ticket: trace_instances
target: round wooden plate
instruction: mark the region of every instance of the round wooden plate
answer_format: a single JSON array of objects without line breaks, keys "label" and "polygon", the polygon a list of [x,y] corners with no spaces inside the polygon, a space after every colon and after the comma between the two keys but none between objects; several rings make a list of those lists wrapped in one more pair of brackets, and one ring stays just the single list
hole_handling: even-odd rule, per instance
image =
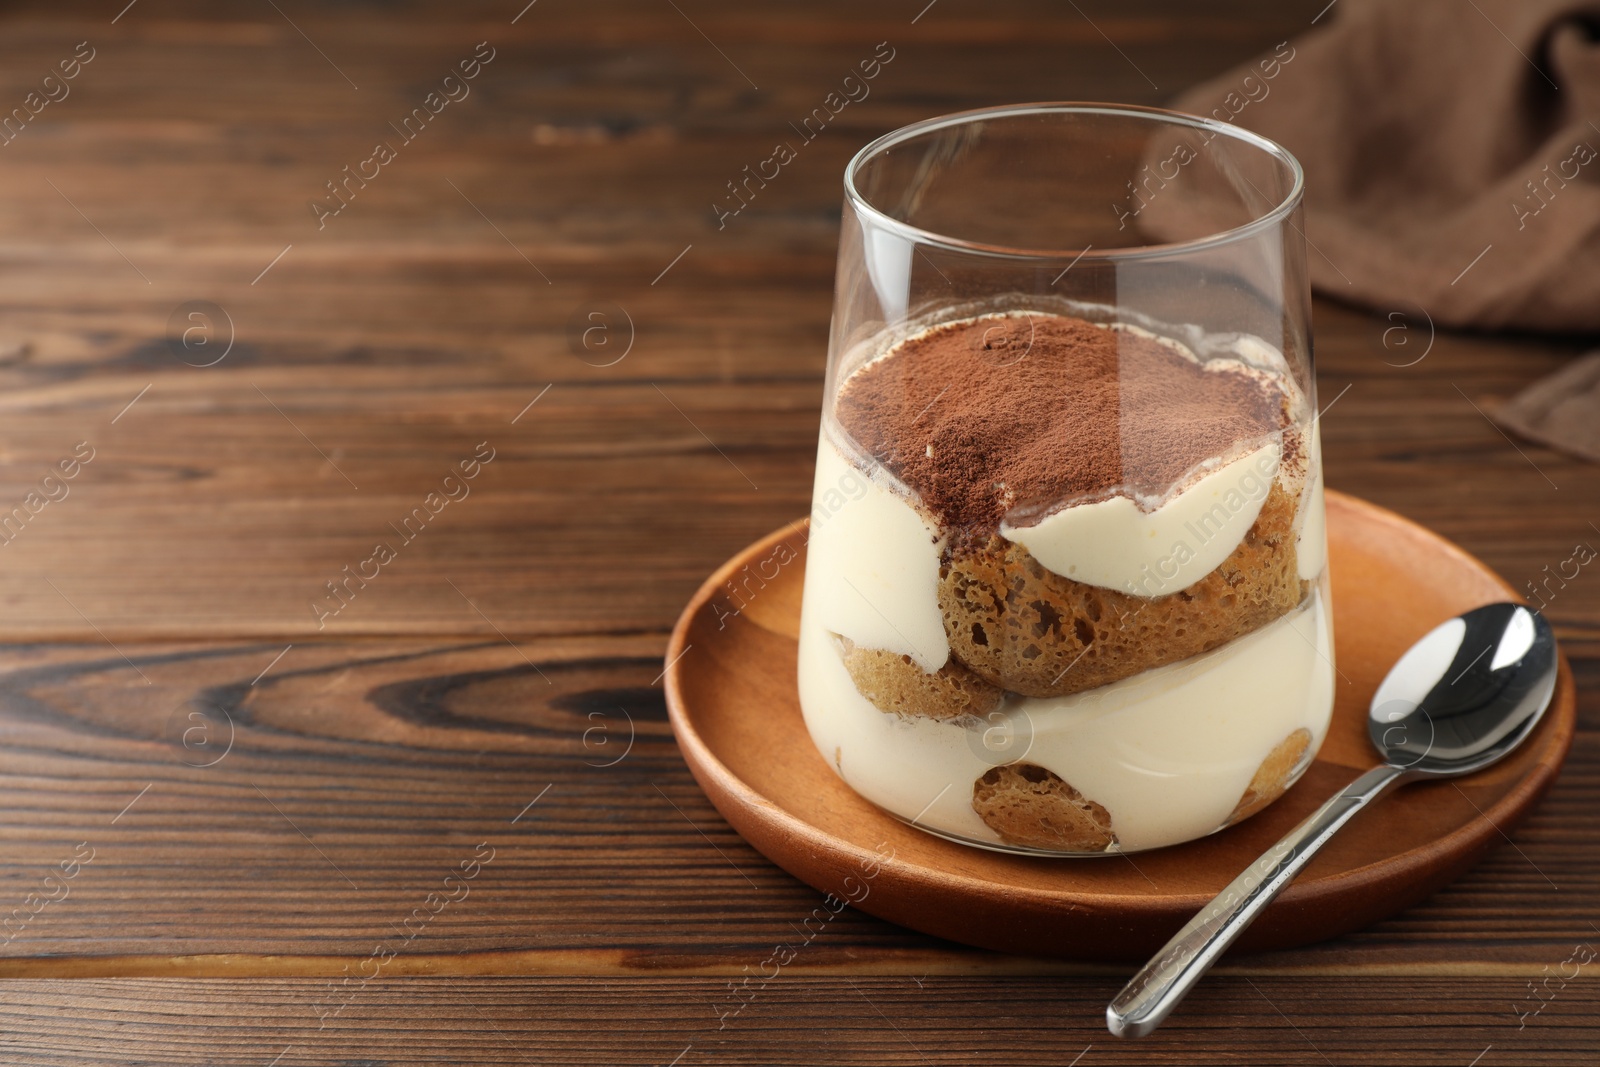
[{"label": "round wooden plate", "polygon": [[[1338,680],[1332,726],[1319,756],[1293,789],[1263,812],[1207,839],[1127,857],[1028,858],[962,846],[916,830],[882,812],[849,789],[815,750],[804,727],[796,691],[797,636],[807,532],[803,521],[769,536],[725,564],[698,591],[675,627],[667,655],[666,692],[671,720],[689,768],[718,810],[752,845],[796,877],[872,914],[941,937],[1000,951],[1090,959],[1146,957],[1282,834],[1376,761],[1364,728],[1369,700],[1388,668],[1415,640],[1449,616],[1490,601],[1521,599],[1510,586],[1458,547],[1393,513],[1331,491],[1327,511]],[[1248,930],[1240,947],[1264,949],[1306,944],[1362,927],[1414,904],[1464,872],[1531,809],[1556,776],[1574,735],[1575,703],[1571,671],[1563,656],[1552,705],[1528,743],[1500,764],[1465,779],[1405,786],[1358,816]]]}]

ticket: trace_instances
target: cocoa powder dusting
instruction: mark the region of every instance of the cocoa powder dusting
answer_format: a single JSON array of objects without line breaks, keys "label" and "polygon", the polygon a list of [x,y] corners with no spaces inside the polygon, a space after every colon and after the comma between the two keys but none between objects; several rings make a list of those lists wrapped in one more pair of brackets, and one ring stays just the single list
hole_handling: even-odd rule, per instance
[{"label": "cocoa powder dusting", "polygon": [[1033,313],[947,324],[909,342],[852,375],[841,392],[836,409],[840,426],[869,454],[912,489],[946,526],[976,533],[994,529],[1009,510],[1129,487],[1142,494],[1161,495],[1196,464],[1288,425],[1285,394],[1272,383],[1244,373],[1212,370],[1152,338],[1098,327],[1080,318]]}]

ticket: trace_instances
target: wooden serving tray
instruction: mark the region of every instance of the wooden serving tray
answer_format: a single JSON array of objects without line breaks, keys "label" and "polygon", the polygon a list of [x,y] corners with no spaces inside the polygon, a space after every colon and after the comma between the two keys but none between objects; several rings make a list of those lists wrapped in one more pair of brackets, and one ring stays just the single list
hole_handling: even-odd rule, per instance
[{"label": "wooden serving tray", "polygon": [[[758,541],[711,576],[684,610],[669,643],[665,681],[670,718],[689,768],[718,810],[754,847],[809,885],[885,919],[956,941],[1008,952],[1090,959],[1139,958],[1150,954],[1242,869],[1323,801],[1377,761],[1364,727],[1371,695],[1392,664],[1414,641],[1447,617],[1487,602],[1521,598],[1482,563],[1436,535],[1386,510],[1336,492],[1327,493],[1327,511],[1337,669],[1335,710],[1327,739],[1315,762],[1284,797],[1253,818],[1202,840],[1127,857],[1030,858],[967,847],[915,830],[881,811],[848,788],[815,750],[804,727],[796,691],[797,637],[805,554],[803,521]],[[1552,706],[1524,747],[1499,764],[1466,779],[1404,786],[1355,818],[1251,927],[1240,943],[1245,950],[1295,946],[1355,930],[1408,907],[1463,873],[1521,819],[1554,780],[1573,739],[1576,701],[1569,667],[1563,656]]]}]

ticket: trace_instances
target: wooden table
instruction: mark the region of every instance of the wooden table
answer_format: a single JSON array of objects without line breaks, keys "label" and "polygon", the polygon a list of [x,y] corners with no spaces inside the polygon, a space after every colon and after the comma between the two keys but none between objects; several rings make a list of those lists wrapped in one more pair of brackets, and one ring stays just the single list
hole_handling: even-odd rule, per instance
[{"label": "wooden table", "polygon": [[[1040,98],[1154,102],[1306,29],[1326,0],[1145,3],[1137,14],[1107,2],[733,4],[732,0],[355,5],[110,0],[69,15],[43,2],[10,6],[0,20],[0,106],[20,106],[59,63],[92,54],[0,151],[0,514],[26,506],[0,553],[0,937],[0,1060],[35,1063],[1083,1063],[1591,1063],[1600,1039],[1592,945],[1599,943],[1600,577],[1585,569],[1549,605],[1580,681],[1582,730],[1564,777],[1533,818],[1475,871],[1422,906],[1355,936],[1304,950],[1228,960],[1157,1037],[1130,1045],[1106,1036],[1100,1012],[1129,969],[1005,957],[959,947],[846,911],[750,1006],[719,1030],[716,1008],[818,898],[728,830],[691,781],[668,731],[659,681],[667,629],[696,584],[735,549],[807,510],[844,161],[873,135],[940,111]],[[1322,301],[1315,310],[1329,482],[1431,525],[1523,585],[1600,538],[1600,469],[1506,439],[1482,412],[1579,349],[1578,341],[1444,335],[1424,325]],[[718,228],[711,204],[885,40],[895,59],[748,207]],[[459,64],[478,54],[466,94],[402,125]]]}]

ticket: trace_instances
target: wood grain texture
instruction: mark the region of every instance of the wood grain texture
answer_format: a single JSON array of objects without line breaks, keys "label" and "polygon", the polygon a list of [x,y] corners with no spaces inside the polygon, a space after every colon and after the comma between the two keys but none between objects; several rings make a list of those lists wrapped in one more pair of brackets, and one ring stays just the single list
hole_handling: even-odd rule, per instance
[{"label": "wood grain texture", "polygon": [[[4,553],[0,592],[8,632],[38,640],[115,636],[306,635],[319,632],[312,603],[484,439],[499,456],[461,507],[445,511],[362,601],[321,633],[489,633],[445,579],[455,581],[508,634],[665,628],[703,576],[744,544],[807,509],[844,160],[871,136],[936,111],[1029,98],[1114,98],[1148,103],[1304,26],[1313,14],[1242,3],[1230,15],[1127,18],[1085,9],[1161,87],[1157,92],[1083,21],[1012,2],[985,14],[935,9],[917,22],[826,7],[766,23],[725,3],[692,14],[770,87],[757,93],[671,7],[543,3],[513,27],[486,6],[445,16],[418,6],[296,21],[362,88],[356,92],[270,8],[182,16],[144,3],[114,26],[68,96],[7,146],[0,201],[0,336],[24,354],[0,362],[0,503],[7,509],[80,440],[98,450],[69,499],[49,506]],[[1323,425],[1330,482],[1438,528],[1521,584],[1569,555],[1600,481],[1594,468],[1526,448],[1557,491],[1475,410],[1552,367],[1572,343],[1440,336],[1414,367],[1429,330],[1418,309],[1396,308],[1399,320],[1322,306],[1315,321],[1325,403],[1350,385]],[[710,203],[878,40],[898,48],[864,102],[850,106],[750,208],[718,231]],[[473,85],[320,232],[306,204],[480,39],[499,51]],[[234,349],[215,367],[192,368],[173,356],[171,312],[191,299],[216,302],[233,322]],[[568,319],[600,300],[622,307],[632,323],[634,348],[615,366],[591,367],[569,350]],[[18,97],[79,30],[19,17],[0,90]],[[1572,594],[1562,609],[1594,626],[1600,594]],[[644,552],[649,567],[585,564]],[[1485,475],[1498,477],[1494,502],[1478,495]],[[549,384],[551,391],[514,426],[510,421]]]},{"label": "wood grain texture", "polygon": [[[638,637],[425,642],[393,639],[295,645],[257,682],[282,645],[122,646],[132,663],[99,646],[8,646],[0,659],[0,836],[8,862],[0,871],[0,918],[45,889],[44,878],[86,841],[95,858],[0,949],[0,974],[338,973],[382,943],[405,942],[391,968],[456,973],[735,973],[760,961],[818,905],[820,895],[770,865],[723,822],[689,776],[667,727],[656,635]],[[1600,801],[1600,749],[1587,729],[1579,734],[1567,772],[1521,830],[1470,874],[1403,915],[1327,945],[1245,960],[1251,968],[1422,973],[1437,970],[1518,974],[1559,963],[1589,929],[1597,886],[1587,816]],[[1078,969],[964,950],[849,911],[808,947],[799,966],[866,970],[940,967],[996,973]],[[467,893],[420,928],[403,923],[483,841],[497,851]],[[1579,661],[1582,684],[1596,681],[1592,661]]]},{"label": "wood grain texture", "polygon": [[[84,39],[96,57],[0,154],[0,514],[83,441],[96,458],[0,552],[0,970],[1,990],[0,1057],[27,1062],[239,1062],[427,1062],[671,1062],[806,1062],[984,1061],[1095,1062],[1473,1062],[1573,1062],[1595,1043],[1588,968],[1518,1033],[1513,1007],[1594,937],[1600,863],[1591,823],[1600,798],[1600,579],[1588,570],[1545,593],[1580,686],[1580,731],[1566,773],[1526,824],[1470,874],[1404,914],[1325,946],[1234,960],[1154,1045],[1109,1046],[1097,1014],[1122,972],[967,951],[847,910],[733,1029],[718,1036],[710,1004],[815,907],[816,895],[744,846],[695,788],[668,734],[658,679],[671,620],[704,577],[745,543],[807,511],[844,162],[872,136],[938,112],[1031,99],[1110,99],[1152,104],[1307,29],[1325,1],[1050,5],[1040,1],[753,5],[728,0],[346,5],[143,0],[90,11],[30,1],[0,11],[0,109],[10,109]],[[1319,300],[1315,317],[1328,480],[1455,539],[1522,589],[1599,535],[1600,470],[1503,437],[1481,413],[1582,347],[1579,339],[1432,335],[1423,308],[1356,310]],[[711,202],[882,40],[897,58],[751,206],[719,231]],[[485,39],[497,52],[472,85],[320,231],[307,204]],[[494,462],[322,630],[311,604],[485,440]],[[318,1034],[309,1003],[381,943],[396,953],[360,1004]],[[225,311],[234,347],[210,368],[180,344],[179,305],[200,299]],[[628,357],[610,366],[574,342],[569,324],[602,306]],[[462,899],[403,925],[484,842],[496,850]],[[524,974],[546,978],[401,980],[400,975]]]},{"label": "wood grain texture", "polygon": [[808,977],[784,974],[737,1015],[727,1016],[728,982],[708,979],[422,979],[374,985],[351,998],[345,1012],[322,1019],[331,1001],[328,983],[307,981],[12,981],[0,986],[0,1054],[35,1064],[101,1063],[228,1064],[348,1065],[475,1064],[831,1064],[896,1065],[989,1062],[998,1056],[1040,1065],[1237,1064],[1325,1067],[1329,1063],[1399,1063],[1461,1067],[1481,1056],[1482,1064],[1588,1065],[1600,1035],[1592,991],[1567,990],[1519,1029],[1502,982],[1491,979],[1414,980],[1311,977],[1219,977],[1201,986],[1159,1033],[1139,1042],[1115,1042],[1097,1025],[1102,1006],[1118,984],[1108,978]]}]

